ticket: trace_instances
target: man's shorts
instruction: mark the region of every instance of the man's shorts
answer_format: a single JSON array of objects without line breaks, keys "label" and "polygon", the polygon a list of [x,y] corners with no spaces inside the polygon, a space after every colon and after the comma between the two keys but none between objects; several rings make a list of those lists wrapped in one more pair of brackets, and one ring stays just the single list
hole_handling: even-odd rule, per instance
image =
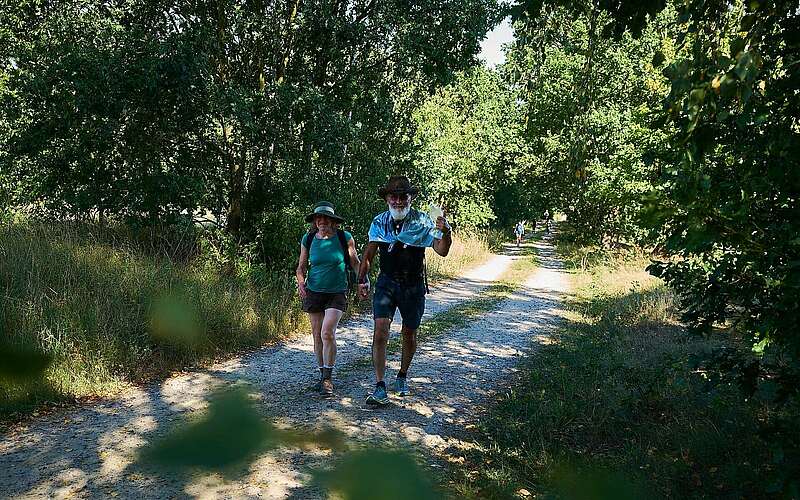
[{"label": "man's shorts", "polygon": [[309,313],[319,313],[323,312],[327,309],[333,308],[344,312],[347,308],[348,300],[345,293],[333,293],[317,292],[307,289],[305,299],[303,299],[302,310]]},{"label": "man's shorts", "polygon": [[396,308],[400,310],[403,326],[412,329],[417,329],[420,325],[425,307],[425,286],[423,281],[408,284],[396,282],[382,273],[377,280],[373,297],[373,314],[375,319],[382,318],[394,318]]}]

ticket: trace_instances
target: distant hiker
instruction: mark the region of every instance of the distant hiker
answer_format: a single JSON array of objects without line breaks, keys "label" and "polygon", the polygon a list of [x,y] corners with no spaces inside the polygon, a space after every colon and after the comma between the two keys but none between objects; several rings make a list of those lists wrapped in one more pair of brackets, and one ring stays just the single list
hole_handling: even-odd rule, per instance
[{"label": "distant hiker", "polygon": [[551,228],[552,215],[549,210],[550,209],[546,209],[543,215],[545,226],[545,232],[549,233]]},{"label": "distant hiker", "polygon": [[296,276],[299,294],[303,301],[302,309],[309,314],[314,344],[314,349],[320,373],[319,389],[322,395],[330,397],[333,393],[332,374],[336,356],[336,342],[335,333],[341,317],[347,306],[347,294],[348,286],[347,269],[358,269],[360,264],[353,238],[349,232],[339,229],[339,224],[345,219],[335,214],[334,206],[330,202],[322,201],[314,205],[312,212],[306,216],[305,220],[312,223],[312,227],[301,239],[300,253]]},{"label": "distant hiker", "polygon": [[396,375],[394,390],[401,397],[409,394],[407,375],[417,344],[417,332],[424,312],[427,281],[424,265],[425,249],[430,246],[440,256],[447,256],[452,243],[451,227],[444,217],[440,216],[435,222],[426,214],[411,208],[411,204],[418,191],[405,176],[393,176],[378,191],[378,196],[386,201],[389,209],[374,218],[369,231],[369,241],[366,247],[358,274],[360,295],[364,300],[368,297],[370,285],[368,279],[369,268],[376,253],[380,252],[380,273],[376,281],[373,299],[374,331],[372,349],[373,364],[376,377],[376,385],[373,393],[367,397],[367,404],[383,405],[389,402],[385,380],[386,351],[391,323],[398,308],[402,319],[402,351],[400,371]]},{"label": "distant hiker", "polygon": [[516,240],[516,246],[519,247],[523,236],[525,232],[525,229],[523,221],[518,221],[514,228],[514,232]]}]

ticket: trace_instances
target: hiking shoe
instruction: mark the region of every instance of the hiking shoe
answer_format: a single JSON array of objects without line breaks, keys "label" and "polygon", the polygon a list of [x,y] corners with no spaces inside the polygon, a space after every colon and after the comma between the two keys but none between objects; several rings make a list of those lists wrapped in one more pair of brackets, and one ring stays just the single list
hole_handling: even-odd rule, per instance
[{"label": "hiking shoe", "polygon": [[332,381],[329,379],[323,379],[320,384],[320,395],[327,397],[333,396],[334,391]]},{"label": "hiking shoe", "polygon": [[410,394],[407,379],[406,377],[397,377],[395,381],[394,387],[394,391],[400,396],[405,396]]},{"label": "hiking shoe", "polygon": [[366,403],[372,405],[385,405],[389,403],[389,399],[386,390],[384,386],[376,386],[376,387],[373,393],[366,398]]}]

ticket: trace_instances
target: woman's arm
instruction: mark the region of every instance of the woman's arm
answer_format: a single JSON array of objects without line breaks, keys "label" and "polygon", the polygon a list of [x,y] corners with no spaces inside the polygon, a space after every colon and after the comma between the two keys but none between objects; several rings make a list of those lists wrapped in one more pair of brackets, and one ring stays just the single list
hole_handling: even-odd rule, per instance
[{"label": "woman's arm", "polygon": [[348,242],[348,254],[350,261],[351,268],[358,273],[360,266],[360,261],[356,249],[354,238],[351,238]]},{"label": "woman's arm", "polygon": [[306,295],[306,289],[305,284],[308,266],[308,250],[301,242],[298,264],[296,271],[296,276],[299,294],[301,298],[305,299]]}]

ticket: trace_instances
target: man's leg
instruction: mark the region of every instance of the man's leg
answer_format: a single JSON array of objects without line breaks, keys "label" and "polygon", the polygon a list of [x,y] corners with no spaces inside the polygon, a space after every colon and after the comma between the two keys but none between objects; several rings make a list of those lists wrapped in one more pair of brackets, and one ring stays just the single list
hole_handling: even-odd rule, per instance
[{"label": "man's leg", "polygon": [[386,391],[386,385],[384,380],[386,364],[386,353],[391,323],[397,307],[395,295],[396,291],[391,283],[387,282],[379,275],[373,296],[374,331],[373,336],[372,350],[373,366],[375,371],[376,381],[375,391],[367,399],[367,404],[383,405],[390,403]]},{"label": "man's leg", "polygon": [[376,382],[380,382],[384,381],[386,364],[386,352],[392,318],[375,318],[375,323],[372,349],[373,365],[375,370]]},{"label": "man's leg", "polygon": [[409,368],[417,347],[417,333],[418,329],[413,329],[403,325],[401,330],[402,336],[402,349],[400,373],[401,375],[405,375]]},{"label": "man's leg", "polygon": [[401,315],[403,319],[403,324],[401,329],[402,337],[402,345],[401,366],[396,378],[395,385],[395,391],[401,396],[405,396],[410,393],[407,379],[407,373],[417,348],[417,332],[420,326],[425,307],[425,296],[426,290],[423,282],[417,286],[411,287],[405,291],[404,297],[402,302],[399,306]]}]

